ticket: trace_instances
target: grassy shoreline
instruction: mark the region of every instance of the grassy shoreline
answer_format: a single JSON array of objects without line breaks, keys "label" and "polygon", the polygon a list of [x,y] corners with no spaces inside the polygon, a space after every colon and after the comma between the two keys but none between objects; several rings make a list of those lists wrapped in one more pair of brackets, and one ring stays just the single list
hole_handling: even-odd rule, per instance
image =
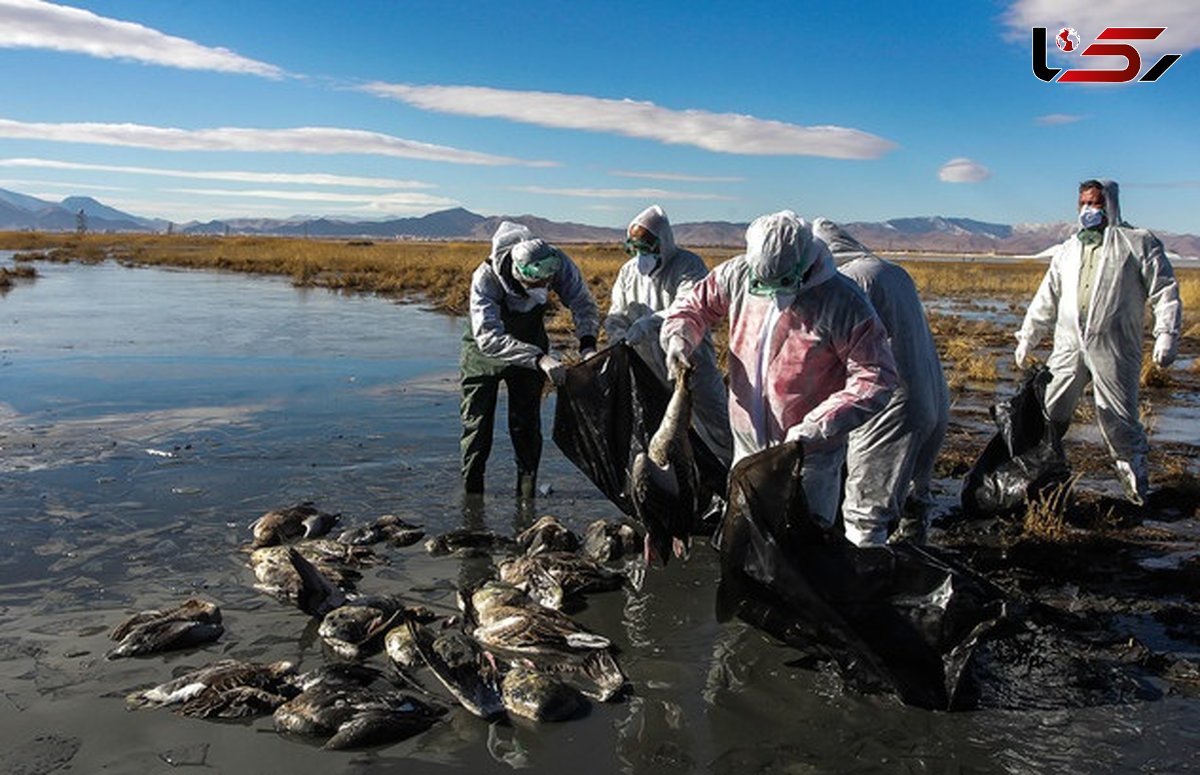
[{"label": "grassy shoreline", "polygon": [[[111,260],[134,266],[168,266],[286,276],[298,287],[322,287],[341,291],[372,293],[403,299],[419,299],[447,313],[462,315],[467,312],[470,276],[491,247],[483,242],[325,240],[279,237],[234,237],[128,234],[89,234],[30,232],[0,232],[0,249],[18,251],[18,259],[93,262]],[[943,297],[963,300],[998,299],[1008,301],[1022,309],[1037,288],[1045,271],[1045,261],[973,254],[960,262],[904,256],[903,263],[925,299]],[[610,301],[612,283],[626,258],[618,244],[565,244],[560,246],[577,262],[603,313]],[[1189,338],[1200,338],[1200,269],[1178,269]],[[733,247],[698,249],[711,268],[739,252]],[[553,334],[570,332],[569,314],[559,308],[547,323]]]}]

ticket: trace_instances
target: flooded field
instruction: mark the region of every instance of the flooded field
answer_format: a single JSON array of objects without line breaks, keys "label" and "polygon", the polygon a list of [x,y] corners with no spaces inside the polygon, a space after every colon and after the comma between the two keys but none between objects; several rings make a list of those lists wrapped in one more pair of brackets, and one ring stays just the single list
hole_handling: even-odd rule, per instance
[{"label": "flooded field", "polygon": [[[577,619],[616,642],[632,691],[620,702],[592,704],[585,718],[557,724],[485,722],[456,709],[425,733],[398,744],[354,752],[333,752],[274,733],[269,716],[249,723],[181,719],[164,710],[126,711],[124,696],[220,658],[297,661],[303,671],[328,660],[308,616],[255,590],[245,553],[251,521],[267,510],[309,499],[353,526],[392,512],[435,533],[466,525],[509,533],[553,513],[574,529],[618,514],[548,441],[553,398],[543,404],[546,444],[540,483],[550,489],[531,507],[516,504],[507,434],[499,427],[484,502],[463,507],[458,480],[458,349],[462,320],[380,298],[295,289],[285,280],[241,275],[38,262],[38,279],[18,283],[0,303],[0,772],[152,772],[433,772],[785,772],[1186,772],[1200,769],[1200,681],[1145,679],[1161,691],[1158,700],[1085,708],[937,713],[906,707],[891,698],[847,693],[833,674],[794,666],[795,652],[739,623],[716,623],[712,598],[719,572],[714,552],[699,545],[688,562],[649,572],[643,587],[593,595]],[[105,661],[108,629],[134,611],[173,605],[195,593],[221,605],[226,633],[207,647],[119,661]],[[486,560],[431,556],[418,546],[380,549],[389,562],[366,571],[360,590],[403,593],[441,613],[454,611],[456,586],[486,570]],[[1191,617],[1195,575],[1177,574],[1118,600],[1127,632],[1186,664],[1200,660],[1194,619],[1157,619],[1131,599],[1143,589]],[[1158,521],[1139,525],[1156,537],[1135,560],[1151,574],[1195,566],[1198,533],[1185,505],[1172,502]],[[1195,471],[1195,392],[1184,391],[1159,416],[1153,439],[1182,445],[1183,469]],[[951,438],[968,447],[987,438],[984,403],[957,402]],[[1101,594],[1069,581],[1053,585],[1054,602],[1083,608],[1104,604]],[[1003,552],[970,546],[967,556],[1021,584]],[[942,314],[1016,314],[1000,303],[965,311],[945,303]],[[942,513],[957,500],[957,480],[939,480]],[[1028,567],[1054,563],[1017,544]],[[934,535],[968,545],[970,527]],[[1082,428],[1071,442],[1093,447]],[[1097,490],[1113,487],[1097,475]]]}]

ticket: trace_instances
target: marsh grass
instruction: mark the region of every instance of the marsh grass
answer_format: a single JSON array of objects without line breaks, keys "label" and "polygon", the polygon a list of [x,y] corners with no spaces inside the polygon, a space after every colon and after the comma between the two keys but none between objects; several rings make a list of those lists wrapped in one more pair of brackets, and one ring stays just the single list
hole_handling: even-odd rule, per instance
[{"label": "marsh grass", "polygon": [[1022,535],[1037,540],[1055,542],[1063,540],[1068,534],[1066,515],[1072,498],[1072,492],[1079,478],[1077,474],[1058,485],[1046,489],[1028,502],[1022,525]]}]

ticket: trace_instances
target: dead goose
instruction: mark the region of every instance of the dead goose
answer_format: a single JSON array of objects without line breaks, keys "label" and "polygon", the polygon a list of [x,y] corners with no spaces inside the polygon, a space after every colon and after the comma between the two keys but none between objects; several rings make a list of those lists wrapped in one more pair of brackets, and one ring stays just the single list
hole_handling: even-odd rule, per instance
[{"label": "dead goose", "polygon": [[645,546],[645,560],[647,565],[657,562],[665,565],[672,553],[677,557],[686,556],[694,526],[698,518],[698,474],[689,438],[692,398],[690,387],[690,370],[686,370],[675,380],[675,387],[660,425],[649,441],[646,450],[636,455],[630,468],[629,485],[632,504],[637,517],[646,531]]},{"label": "dead goose", "polygon": [[587,703],[579,691],[553,676],[533,668],[519,665],[512,668],[505,674],[501,687],[503,704],[509,713],[536,721],[562,721],[576,716]]},{"label": "dead goose", "polygon": [[109,633],[110,639],[119,641],[118,645],[106,653],[107,660],[195,646],[214,641],[224,632],[219,608],[213,603],[196,598],[190,598],[173,609],[141,611],[118,625]]},{"label": "dead goose", "polygon": [[185,716],[204,718],[243,718],[270,713],[299,691],[290,683],[295,677],[295,665],[287,661],[260,664],[227,658],[210,664],[147,690],[130,694],[127,698],[127,706],[132,709],[137,708],[174,706],[175,712]]},{"label": "dead goose", "polygon": [[254,548],[288,543],[305,538],[314,538],[326,535],[338,522],[340,515],[322,512],[311,503],[307,501],[286,508],[268,511],[257,519],[251,526]]}]

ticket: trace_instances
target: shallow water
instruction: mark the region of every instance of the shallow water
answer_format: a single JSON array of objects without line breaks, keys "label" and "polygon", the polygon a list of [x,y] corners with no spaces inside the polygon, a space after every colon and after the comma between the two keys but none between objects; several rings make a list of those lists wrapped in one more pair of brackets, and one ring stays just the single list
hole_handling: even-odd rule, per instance
[{"label": "shallow water", "polygon": [[[358,753],[329,752],[273,734],[269,718],[245,724],[180,719],[165,711],[125,712],[122,695],[222,657],[299,660],[305,670],[325,659],[304,615],[256,592],[239,548],[249,540],[248,523],[267,509],[310,498],[351,525],[393,511],[438,532],[469,523],[508,532],[543,513],[556,513],[574,528],[616,513],[547,441],[540,482],[552,488],[531,511],[519,509],[508,494],[514,475],[505,431],[498,429],[484,508],[463,513],[457,487],[457,353],[462,321],[381,299],[294,289],[283,280],[211,273],[39,264],[40,277],[0,297],[0,713],[0,769],[45,772],[68,758],[73,772],[154,772],[189,763],[224,772],[508,771],[667,772],[1070,772],[1185,771],[1199,766],[1200,703],[1186,699],[1068,711],[933,713],[843,692],[834,676],[788,666],[795,653],[740,625],[714,622],[712,594],[719,573],[712,551],[699,545],[689,562],[650,572],[643,589],[594,596],[578,618],[620,645],[633,696],[620,703],[593,705],[588,717],[564,724],[491,724],[457,712],[425,734],[400,744]],[[134,610],[173,604],[196,592],[220,604],[227,631],[217,643],[197,650],[108,663],[106,630]],[[405,592],[438,609],[451,609],[455,583],[480,571],[477,563],[429,556],[419,546],[387,550],[391,563],[369,571],[360,589]],[[553,400],[544,406],[547,436]]]}]

